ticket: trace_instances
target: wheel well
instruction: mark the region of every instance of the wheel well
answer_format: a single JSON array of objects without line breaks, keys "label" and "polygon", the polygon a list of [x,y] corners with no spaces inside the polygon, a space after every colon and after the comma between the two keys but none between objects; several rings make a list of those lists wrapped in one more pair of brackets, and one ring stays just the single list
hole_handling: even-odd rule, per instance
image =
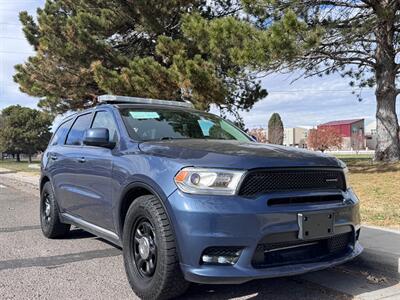
[{"label": "wheel well", "polygon": [[122,203],[120,209],[120,217],[119,219],[121,232],[121,236],[122,236],[125,219],[127,213],[130,207],[134,200],[141,196],[146,195],[153,195],[153,193],[147,189],[143,187],[134,187],[127,192],[122,200]]},{"label": "wheel well", "polygon": [[44,176],[41,181],[40,186],[40,193],[41,193],[43,188],[46,183],[50,181],[50,179],[46,176]]}]

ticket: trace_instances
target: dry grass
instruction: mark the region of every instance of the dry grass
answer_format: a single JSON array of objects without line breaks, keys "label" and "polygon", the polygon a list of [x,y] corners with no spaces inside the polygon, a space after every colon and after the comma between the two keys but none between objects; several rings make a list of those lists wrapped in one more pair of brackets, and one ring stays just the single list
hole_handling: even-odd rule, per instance
[{"label": "dry grass", "polygon": [[350,157],[345,158],[339,157],[348,164],[350,172],[350,184],[360,199],[361,207],[361,212],[362,222],[366,224],[391,227],[400,229],[400,163],[396,164],[379,164],[373,163],[369,157],[362,158]]}]

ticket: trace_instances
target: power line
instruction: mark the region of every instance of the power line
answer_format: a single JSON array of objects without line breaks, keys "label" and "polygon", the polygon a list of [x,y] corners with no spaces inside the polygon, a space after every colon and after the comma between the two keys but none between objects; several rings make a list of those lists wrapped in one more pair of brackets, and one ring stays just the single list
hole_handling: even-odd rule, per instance
[{"label": "power line", "polygon": [[33,55],[36,53],[34,52],[29,52],[13,51],[0,51],[0,53],[5,54],[22,54]]}]

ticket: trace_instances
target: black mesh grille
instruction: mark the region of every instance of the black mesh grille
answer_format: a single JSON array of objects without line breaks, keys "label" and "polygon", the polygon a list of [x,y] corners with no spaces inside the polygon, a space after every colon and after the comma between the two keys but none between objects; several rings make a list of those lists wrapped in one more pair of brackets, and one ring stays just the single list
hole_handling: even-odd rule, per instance
[{"label": "black mesh grille", "polygon": [[286,169],[284,170],[269,170],[251,171],[245,178],[242,183],[239,191],[239,195],[248,196],[253,196],[259,194],[277,191],[287,191],[311,189],[336,189],[345,190],[345,181],[343,172],[341,170],[297,169]]},{"label": "black mesh grille", "polygon": [[334,253],[339,252],[346,248],[352,241],[352,235],[348,233],[346,234],[341,234],[328,239],[327,242],[327,246],[330,252],[330,253]]},{"label": "black mesh grille", "polygon": [[238,252],[243,248],[241,247],[210,247],[206,249],[205,249],[203,253],[203,255],[218,256],[236,256]]}]

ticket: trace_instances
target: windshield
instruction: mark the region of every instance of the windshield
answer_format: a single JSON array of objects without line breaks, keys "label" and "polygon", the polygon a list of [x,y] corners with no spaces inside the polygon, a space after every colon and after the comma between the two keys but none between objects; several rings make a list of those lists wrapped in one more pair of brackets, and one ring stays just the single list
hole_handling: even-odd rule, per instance
[{"label": "windshield", "polygon": [[135,140],[146,141],[176,139],[208,139],[227,140],[250,141],[251,139],[239,129],[223,119],[211,114],[194,111],[186,111],[178,109],[150,108],[120,108],[121,114],[130,136]]}]

